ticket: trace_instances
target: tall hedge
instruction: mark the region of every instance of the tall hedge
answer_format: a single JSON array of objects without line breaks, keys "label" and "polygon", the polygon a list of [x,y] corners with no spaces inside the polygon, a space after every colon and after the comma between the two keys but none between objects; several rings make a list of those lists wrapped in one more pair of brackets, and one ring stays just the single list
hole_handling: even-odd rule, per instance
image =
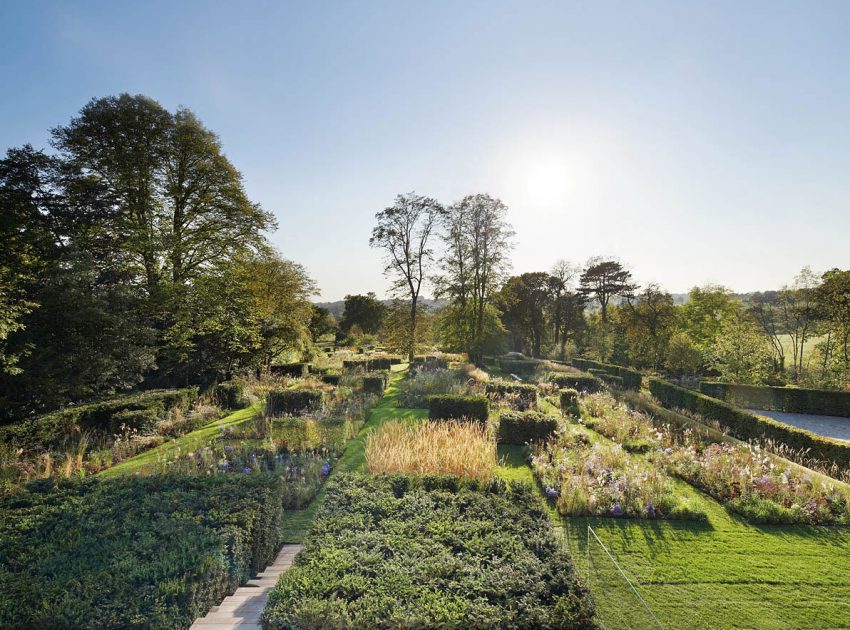
[{"label": "tall hedge", "polygon": [[429,420],[440,420],[463,419],[486,423],[489,416],[489,402],[487,398],[482,396],[442,395],[429,396],[428,402],[429,406]]},{"label": "tall hedge", "polygon": [[846,468],[850,468],[850,443],[821,436],[805,430],[739,409],[723,401],[672,384],[657,378],[650,378],[649,383],[650,392],[663,406],[685,409],[711,420],[715,420],[732,431],[735,436],[741,439],[768,439],[782,443],[795,450],[807,449],[811,457]]},{"label": "tall hedge", "polygon": [[709,396],[723,400],[739,407],[797,413],[838,416],[850,418],[850,392],[841,391],[783,387],[776,387],[749,385],[702,381],[700,385],[700,391]]},{"label": "tall hedge", "polygon": [[272,417],[288,415],[301,415],[321,408],[323,401],[323,392],[319,390],[282,389],[269,391],[266,402],[266,414]]},{"label": "tall hedge", "polygon": [[515,444],[520,445],[535,441],[545,440],[552,436],[558,429],[558,421],[557,417],[540,412],[532,411],[521,412],[509,411],[500,413],[497,441],[504,444]]},{"label": "tall hedge", "polygon": [[573,366],[584,371],[600,370],[623,379],[623,388],[637,390],[641,388],[642,380],[642,376],[639,371],[616,365],[585,359],[574,358],[572,361]]}]

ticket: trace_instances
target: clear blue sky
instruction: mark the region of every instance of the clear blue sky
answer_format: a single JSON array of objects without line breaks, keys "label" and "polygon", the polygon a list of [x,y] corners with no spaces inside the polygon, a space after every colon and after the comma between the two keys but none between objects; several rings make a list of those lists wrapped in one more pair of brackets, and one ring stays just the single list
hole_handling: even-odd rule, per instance
[{"label": "clear blue sky", "polygon": [[385,291],[379,256],[367,244],[375,212],[391,202],[396,193],[414,190],[450,202],[470,192],[490,192],[508,203],[517,235],[514,271],[546,270],[558,257],[580,262],[595,254],[615,254],[630,265],[639,281],[658,281],[674,293],[711,281],[739,290],[779,287],[807,264],[817,270],[850,266],[850,2],[621,2],[211,2],[51,2],[0,0],[0,150],[27,142],[45,147],[50,127],[67,122],[90,98],[123,92],[148,94],[170,109],[186,104],[220,136],[229,157],[244,175],[249,195],[277,215],[281,228],[271,237],[284,255],[305,264],[328,300],[367,290]]}]

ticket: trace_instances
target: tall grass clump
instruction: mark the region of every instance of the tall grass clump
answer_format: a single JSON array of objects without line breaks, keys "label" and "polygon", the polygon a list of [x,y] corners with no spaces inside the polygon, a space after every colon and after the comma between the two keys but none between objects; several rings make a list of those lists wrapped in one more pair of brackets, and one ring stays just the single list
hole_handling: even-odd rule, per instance
[{"label": "tall grass clump", "polygon": [[455,395],[461,395],[467,393],[466,381],[455,371],[448,369],[437,369],[433,370],[421,370],[410,376],[401,383],[397,406],[405,408],[428,408],[427,400],[429,396],[450,394]]},{"label": "tall grass clump", "polygon": [[492,478],[497,462],[495,443],[488,428],[478,424],[454,421],[436,423],[432,422],[412,425],[396,421],[387,423],[377,430],[369,434],[366,441],[365,453],[368,471],[373,474],[388,473],[397,473],[421,475],[448,475],[485,480]]}]

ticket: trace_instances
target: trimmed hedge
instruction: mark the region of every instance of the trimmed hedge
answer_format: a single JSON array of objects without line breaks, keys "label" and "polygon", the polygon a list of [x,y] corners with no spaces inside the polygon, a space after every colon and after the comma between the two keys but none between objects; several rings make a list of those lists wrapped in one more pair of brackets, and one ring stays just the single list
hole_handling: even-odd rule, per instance
[{"label": "trimmed hedge", "polygon": [[265,410],[267,415],[273,417],[291,415],[301,415],[320,408],[323,403],[323,392],[318,390],[283,389],[285,390],[272,390],[268,392]]},{"label": "trimmed hedge", "polygon": [[[171,409],[178,408],[185,411],[197,398],[198,392],[196,388],[150,390],[118,397],[100,402],[81,405],[0,427],[0,441],[28,449],[40,447],[48,448],[61,445],[66,439],[78,430],[103,435],[111,435],[120,431],[121,424],[135,423],[140,430],[152,431],[157,421],[164,418]],[[148,412],[141,414],[122,413],[139,411]]]},{"label": "trimmed hedge", "polygon": [[617,387],[625,390],[624,378],[610,374],[604,373],[597,375],[601,380],[609,385]]},{"label": "trimmed hedge", "polygon": [[390,370],[391,366],[401,363],[401,359],[397,357],[376,357],[372,358],[364,358],[343,360],[343,368],[347,370],[362,369],[366,371],[379,371]]},{"label": "trimmed hedge", "polygon": [[549,374],[549,381],[558,386],[556,387],[574,389],[581,392],[591,393],[600,390],[600,381],[594,375],[587,373],[560,373],[554,372]]},{"label": "trimmed hedge", "polygon": [[504,359],[503,358],[498,360],[498,365],[500,369],[508,373],[517,374],[530,374],[534,372],[540,364],[540,362],[535,360]]},{"label": "trimmed hedge", "polygon": [[239,409],[248,406],[249,402],[245,392],[244,384],[228,381],[215,385],[211,393],[213,398],[220,407],[227,409]]},{"label": "trimmed hedge", "polygon": [[592,604],[565,547],[555,534],[542,503],[528,484],[512,484],[508,489],[500,479],[482,486],[450,477],[357,476],[345,473],[332,481],[324,503],[293,566],[280,577],[263,612],[262,625],[267,630],[319,628],[439,628],[446,630],[481,628],[512,630],[543,628],[596,628]]},{"label": "trimmed hedge", "polygon": [[307,376],[309,372],[309,364],[304,362],[298,362],[296,363],[274,365],[270,366],[269,370],[272,375],[296,378],[302,378]]},{"label": "trimmed hedge", "polygon": [[415,371],[421,370],[424,371],[434,371],[440,369],[448,369],[448,360],[431,356],[417,356],[409,363],[410,370]]},{"label": "trimmed hedge", "polygon": [[363,377],[362,392],[375,394],[379,396],[383,395],[389,379],[388,373],[384,372],[372,374]]},{"label": "trimmed hedge", "polygon": [[489,416],[489,402],[487,398],[482,396],[442,395],[435,395],[428,398],[429,410],[429,419],[436,420],[463,419],[486,423]]},{"label": "trimmed hedge", "polygon": [[273,475],[124,476],[106,482],[93,477],[80,481],[41,480],[0,501],[0,628],[185,628],[273,560],[278,548],[282,508],[281,481]]},{"label": "trimmed hedge", "polygon": [[805,430],[739,409],[727,403],[700,393],[677,386],[657,378],[650,378],[649,383],[650,392],[663,406],[685,409],[711,420],[715,420],[732,431],[735,436],[744,440],[754,440],[768,439],[782,443],[794,450],[807,449],[809,456],[825,462],[837,464],[841,469],[850,468],[850,443],[821,436]]},{"label": "trimmed hedge", "polygon": [[337,374],[323,374],[321,377],[322,382],[332,385],[337,386],[340,384],[341,379],[341,375]]},{"label": "trimmed hedge", "polygon": [[739,407],[786,412],[845,417],[850,418],[850,392],[831,390],[824,390],[784,387],[774,387],[702,381],[700,385],[700,392],[709,396],[723,400]]},{"label": "trimmed hedge", "polygon": [[557,417],[540,412],[532,411],[521,412],[509,411],[500,414],[497,442],[504,444],[524,444],[534,441],[546,440],[556,432],[559,426]]},{"label": "trimmed hedge", "polygon": [[562,414],[571,416],[577,418],[581,417],[580,411],[578,391],[574,389],[564,389],[560,391],[559,401]]},{"label": "trimmed hedge", "polygon": [[623,387],[636,390],[640,389],[642,384],[642,375],[639,371],[616,365],[589,360],[576,358],[572,360],[572,365],[581,370],[592,373],[597,370],[619,377],[623,379]]},{"label": "trimmed hedge", "polygon": [[537,400],[538,390],[537,386],[532,384],[522,383],[496,382],[488,382],[485,387],[486,394],[500,397],[505,396],[515,396],[520,400],[527,403],[535,404]]}]

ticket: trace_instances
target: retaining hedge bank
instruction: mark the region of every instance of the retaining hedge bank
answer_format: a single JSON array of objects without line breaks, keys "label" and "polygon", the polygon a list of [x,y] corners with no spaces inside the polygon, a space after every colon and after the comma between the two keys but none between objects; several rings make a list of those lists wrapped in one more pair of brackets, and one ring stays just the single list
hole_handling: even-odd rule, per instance
[{"label": "retaining hedge bank", "polygon": [[589,372],[593,370],[598,370],[623,379],[623,387],[636,390],[641,388],[642,380],[642,376],[639,371],[612,364],[604,363],[591,360],[576,358],[572,360],[572,365],[577,368],[584,371]]},{"label": "retaining hedge bank", "polygon": [[850,443],[821,436],[805,430],[739,409],[725,402],[707,395],[680,387],[657,378],[649,378],[649,390],[661,404],[667,407],[685,409],[710,420],[715,420],[728,429],[737,437],[744,440],[758,440],[767,439],[782,443],[794,450],[807,449],[810,457],[829,463],[834,463],[843,469],[850,468]]},{"label": "retaining hedge bank", "polygon": [[703,381],[699,384],[701,393],[730,403],[740,407],[756,409],[808,414],[837,416],[850,418],[850,392],[799,388],[762,386]]},{"label": "retaining hedge bank", "polygon": [[144,628],[161,629],[186,628],[225,596],[272,561],[279,546],[279,528],[282,509],[280,480],[274,476],[244,475],[121,477],[105,482],[92,477],[80,482],[42,480],[0,502],[0,628]]}]

